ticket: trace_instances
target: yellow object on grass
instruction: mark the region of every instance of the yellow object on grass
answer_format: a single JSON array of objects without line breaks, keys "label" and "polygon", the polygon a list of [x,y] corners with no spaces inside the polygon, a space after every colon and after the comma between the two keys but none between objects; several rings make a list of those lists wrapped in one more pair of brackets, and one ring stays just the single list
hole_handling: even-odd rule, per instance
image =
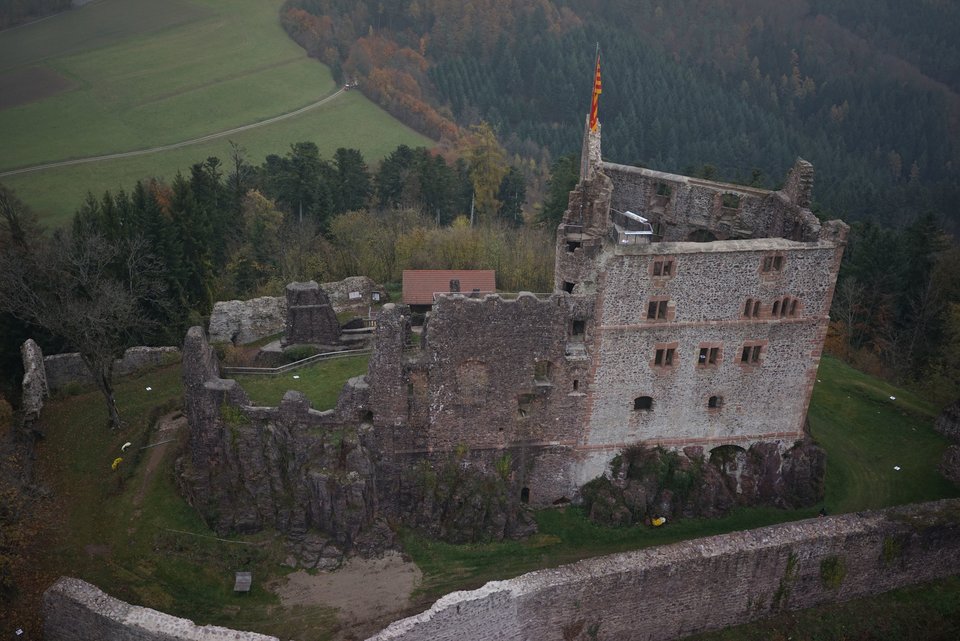
[{"label": "yellow object on grass", "polygon": [[658,518],[654,518],[651,522],[654,527],[658,527],[663,525],[666,521],[666,517],[656,517]]},{"label": "yellow object on grass", "polygon": [[111,466],[112,471],[113,470],[117,470],[123,459],[121,457],[117,457],[113,462]]}]

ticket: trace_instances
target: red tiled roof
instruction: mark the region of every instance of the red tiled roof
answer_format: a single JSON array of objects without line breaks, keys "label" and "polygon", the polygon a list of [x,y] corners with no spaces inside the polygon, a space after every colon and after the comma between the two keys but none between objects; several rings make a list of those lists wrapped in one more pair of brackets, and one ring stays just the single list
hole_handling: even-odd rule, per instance
[{"label": "red tiled roof", "polygon": [[460,292],[466,295],[477,289],[481,292],[488,293],[495,291],[495,270],[403,270],[402,298],[403,304],[424,305],[434,304],[433,293],[451,291],[451,280],[460,280]]}]

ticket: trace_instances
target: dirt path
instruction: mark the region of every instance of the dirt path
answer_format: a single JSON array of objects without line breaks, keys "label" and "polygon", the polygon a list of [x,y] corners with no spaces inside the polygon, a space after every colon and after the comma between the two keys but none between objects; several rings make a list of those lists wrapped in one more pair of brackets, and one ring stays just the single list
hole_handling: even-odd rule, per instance
[{"label": "dirt path", "polygon": [[[175,443],[166,443],[149,448],[144,473],[141,479],[140,485],[133,499],[134,508],[139,508],[142,504],[147,489],[166,453],[168,447]],[[153,442],[160,443],[164,441],[173,441],[179,429],[187,427],[187,419],[179,409],[160,418],[157,424],[156,434],[153,438]]]},{"label": "dirt path", "polygon": [[270,587],[280,597],[282,605],[287,608],[299,605],[324,605],[338,609],[343,631],[355,631],[359,627],[376,630],[395,618],[410,606],[410,595],[421,580],[422,574],[414,563],[404,560],[399,552],[388,552],[383,557],[375,559],[350,558],[339,570],[312,575],[304,571],[296,571]]},{"label": "dirt path", "polygon": [[196,138],[172,144],[145,149],[69,160],[49,163],[0,172],[0,178],[60,167],[147,155],[181,148],[192,145],[210,141],[279,122],[302,114],[333,100],[345,92],[341,88],[332,94],[306,106],[296,110],[261,121]]}]

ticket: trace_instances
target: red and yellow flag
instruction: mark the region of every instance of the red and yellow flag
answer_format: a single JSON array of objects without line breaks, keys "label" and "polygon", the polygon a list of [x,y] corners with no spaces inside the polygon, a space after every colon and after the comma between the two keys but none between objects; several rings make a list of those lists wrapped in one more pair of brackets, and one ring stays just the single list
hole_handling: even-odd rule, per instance
[{"label": "red and yellow flag", "polygon": [[590,131],[596,131],[598,123],[598,109],[599,97],[602,91],[601,75],[600,68],[600,55],[598,50],[596,65],[589,121],[589,127]]}]

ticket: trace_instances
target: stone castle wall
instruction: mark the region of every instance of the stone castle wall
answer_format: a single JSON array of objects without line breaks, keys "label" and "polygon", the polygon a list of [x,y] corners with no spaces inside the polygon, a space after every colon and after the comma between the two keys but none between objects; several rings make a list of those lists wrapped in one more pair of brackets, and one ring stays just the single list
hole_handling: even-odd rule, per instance
[{"label": "stone castle wall", "polygon": [[[832,278],[839,257],[833,245],[791,242],[783,239],[761,239],[717,243],[658,243],[630,246],[603,258],[602,293],[593,329],[597,335],[588,444],[621,447],[637,441],[710,446],[778,439],[791,442],[802,437],[807,407],[805,384],[815,376],[828,317]],[[653,300],[667,300],[669,313],[666,319],[648,319],[648,304]],[[783,259],[782,269],[772,277],[760,271],[764,258],[775,254]],[[742,363],[744,346],[761,344],[760,363]],[[652,277],[654,261],[672,260],[670,278]],[[675,349],[672,365],[656,365],[655,354],[657,347]],[[700,349],[720,349],[715,363],[699,362]],[[653,409],[634,410],[634,398],[651,396]],[[746,299],[759,303],[759,316],[744,317]],[[778,309],[788,299],[789,313],[772,315],[775,301]],[[717,397],[719,407],[708,407],[709,397]]]},{"label": "stone castle wall", "polygon": [[[666,641],[707,630],[749,622],[780,612],[877,594],[897,588],[960,573],[960,500],[950,500],[871,512],[814,519],[586,560],[571,565],[529,573],[511,580],[490,582],[478,590],[450,593],[422,614],[395,622],[367,641],[476,641],[499,640],[536,641],[600,639]],[[239,641],[270,641],[273,637],[206,626],[122,602],[77,579],[64,578],[49,588],[43,599],[46,641],[98,641],[102,639],[149,641],[232,639]]]},{"label": "stone castle wall", "polygon": [[[43,357],[48,388],[53,391],[73,383],[93,383],[92,376],[78,353],[67,353]],[[178,347],[153,347],[142,346],[126,349],[123,358],[114,361],[114,376],[126,376],[147,369],[175,362],[181,355]]]},{"label": "stone castle wall", "polygon": [[147,608],[132,605],[114,598],[92,585],[76,578],[63,577],[46,591],[43,599],[44,639],[48,641],[279,641],[276,637],[250,632],[242,632],[217,626],[199,626],[190,621]]},{"label": "stone castle wall", "polygon": [[667,641],[703,631],[750,622],[779,612],[872,595],[900,587],[960,573],[960,501],[951,500],[866,513],[823,518],[735,533],[582,561],[572,565],[530,573],[510,580],[490,582],[478,590],[452,593],[440,599],[429,611],[395,623],[367,641],[545,640],[568,639]]}]

